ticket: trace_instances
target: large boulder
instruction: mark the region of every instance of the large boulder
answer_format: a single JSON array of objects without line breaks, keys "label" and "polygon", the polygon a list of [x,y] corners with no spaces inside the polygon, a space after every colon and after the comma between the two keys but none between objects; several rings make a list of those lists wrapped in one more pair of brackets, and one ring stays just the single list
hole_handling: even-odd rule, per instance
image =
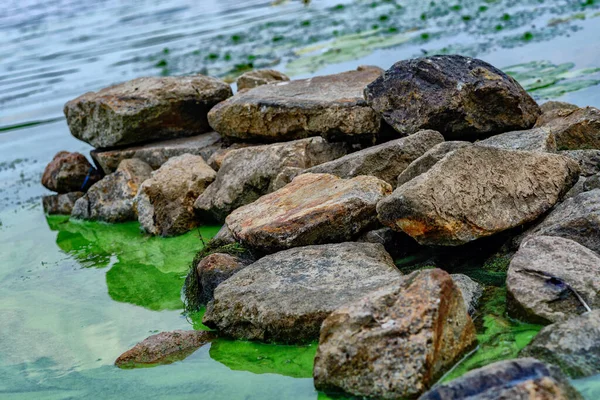
[{"label": "large boulder", "polygon": [[591,176],[600,173],[600,150],[590,149],[588,150],[571,150],[561,151],[560,154],[571,158],[576,161],[579,165],[581,169],[581,176]]},{"label": "large boulder", "polygon": [[250,247],[264,251],[271,252],[288,248],[316,244],[341,242],[354,239],[359,233],[377,222],[376,206],[379,201],[391,192],[391,186],[380,179],[370,176],[361,176],[345,180],[329,174],[304,174],[295,178],[292,182],[276,192],[264,196],[252,203],[234,210],[226,219],[226,223],[235,238]]},{"label": "large boulder", "polygon": [[571,317],[581,314],[589,308],[594,309],[600,308],[600,256],[587,248],[571,240],[558,237],[538,236],[526,240],[511,260],[507,274],[507,304],[509,314],[517,318],[531,322],[545,324],[566,320]]},{"label": "large boulder", "polygon": [[322,325],[313,373],[316,389],[327,391],[344,391],[354,395],[390,399],[414,399],[429,388],[469,350],[476,345],[475,329],[465,307],[460,291],[446,272],[436,269],[416,272],[373,292],[359,300],[341,307],[329,315]]},{"label": "large boulder", "polygon": [[377,210],[380,221],[393,229],[403,230],[422,244],[433,245],[459,245],[513,228],[534,220],[553,207],[576,182],[579,174],[579,166],[572,160],[560,155],[499,149],[481,146],[469,146],[450,153],[425,173],[399,187],[396,191],[378,204]]},{"label": "large boulder", "polygon": [[67,193],[43,196],[42,201],[44,212],[49,215],[59,214],[60,215],[70,215],[74,206],[75,202],[85,194],[82,192],[71,192]]},{"label": "large boulder", "polygon": [[399,175],[397,179],[397,186],[401,186],[405,183],[426,172],[430,169],[447,154],[460,148],[470,146],[471,142],[459,141],[448,141],[446,142],[440,143],[435,146],[426,152],[420,157],[415,160],[403,171]]},{"label": "large boulder", "polygon": [[250,89],[254,88],[258,86],[274,83],[286,81],[290,80],[288,76],[278,71],[270,69],[261,69],[247,72],[238,77],[236,81],[238,91],[239,90]]},{"label": "large boulder", "polygon": [[335,175],[341,178],[350,178],[361,175],[370,175],[378,177],[395,187],[398,175],[404,171],[408,166],[412,162],[434,146],[444,141],[443,137],[439,132],[429,130],[419,132],[414,135],[394,140],[356,152],[326,163],[321,164],[307,170],[308,173],[326,173]]},{"label": "large boulder", "polygon": [[380,77],[367,86],[365,94],[368,104],[381,114],[385,121],[403,135],[412,134],[422,129],[431,129],[439,131],[449,140],[480,138],[509,131],[527,129],[533,126],[540,113],[538,105],[515,80],[496,68],[480,60],[456,55],[446,55],[421,58],[397,62]]},{"label": "large boulder", "polygon": [[469,372],[459,378],[437,386],[419,398],[419,400],[501,400],[584,400],[578,391],[572,387],[568,380],[557,367],[545,364],[532,358],[517,359],[497,362]]},{"label": "large boulder", "polygon": [[203,258],[196,266],[196,271],[198,278],[198,302],[201,304],[206,304],[212,300],[214,296],[214,290],[223,282],[247,266],[247,262],[243,259],[226,253],[213,253]]},{"label": "large boulder", "polygon": [[125,159],[136,158],[145,162],[156,170],[171,158],[185,154],[190,154],[202,156],[206,161],[217,151],[221,148],[221,136],[214,132],[189,137],[172,139],[124,148],[105,150],[92,150],[91,156],[106,174],[114,172],[121,161]]},{"label": "large boulder", "polygon": [[290,142],[244,148],[231,151],[225,156],[220,167],[214,183],[196,200],[195,207],[204,213],[208,213],[216,219],[222,221],[234,210],[244,205],[251,203],[260,197],[275,190],[273,183],[281,172],[288,167],[305,169],[340,157],[348,153],[352,149],[348,145],[341,143],[329,143],[321,138],[309,138]]},{"label": "large boulder", "polygon": [[514,150],[518,150],[544,152],[556,152],[557,149],[555,137],[548,128],[540,127],[527,130],[509,132],[496,135],[476,143],[478,145],[500,148]]},{"label": "large boulder", "polygon": [[163,332],[151,336],[138,343],[131,349],[120,355],[114,363],[120,368],[147,367],[162,364],[169,364],[184,359],[203,345],[213,340],[215,336],[212,332],[190,330],[186,331],[182,330],[178,330],[170,332]]},{"label": "large boulder", "polygon": [[133,201],[140,185],[151,176],[152,169],[149,165],[138,159],[126,159],[120,163],[117,171],[106,176],[91,187],[86,194],[75,202],[71,215],[74,219],[97,220],[112,223],[137,220]]},{"label": "large boulder", "polygon": [[207,112],[216,104],[233,95],[230,86],[218,79],[200,75],[179,77],[149,77],[139,78],[109,87],[96,92],[89,92],[65,104],[64,111],[71,133],[77,138],[99,148],[117,146],[194,135],[211,131],[207,119]]},{"label": "large boulder", "polygon": [[143,182],[134,201],[140,225],[144,231],[153,235],[170,236],[184,233],[197,226],[200,222],[196,217],[193,205],[198,196],[203,193],[207,186],[215,180],[216,172],[209,167],[201,156],[186,154],[172,158],[157,170],[153,172],[151,177]]},{"label": "large boulder", "polygon": [[205,325],[217,329],[223,334],[240,339],[258,340],[291,343],[307,342],[318,339],[321,324],[328,315],[339,307],[359,299],[377,288],[402,277],[382,245],[365,243],[340,243],[296,248],[269,255],[246,267],[219,285],[214,292],[214,301],[208,305],[203,321]]},{"label": "large boulder", "polygon": [[556,143],[558,150],[599,149],[600,149],[600,110],[594,107],[586,107],[572,110],[564,109],[560,109],[546,113],[545,118],[538,120],[535,127],[543,127],[550,130],[555,137]]},{"label": "large boulder", "polygon": [[320,135],[329,140],[360,141],[373,142],[381,127],[380,117],[364,100],[363,93],[364,87],[380,75],[379,71],[371,69],[360,71],[350,71],[342,73],[261,86],[238,94],[214,107],[208,115],[210,125],[223,136],[240,141],[278,142]]},{"label": "large boulder", "polygon": [[520,352],[520,356],[527,357],[533,357],[542,361],[559,366],[563,372],[572,378],[580,378],[600,374],[600,309],[574,317],[562,322],[553,324],[543,328],[527,346]]},{"label": "large boulder", "polygon": [[600,189],[587,190],[586,186],[588,182],[586,180],[583,188],[584,192],[567,199],[556,207],[538,224],[527,231],[520,240],[530,237],[543,235],[548,236],[557,236],[570,239],[600,254]]},{"label": "large boulder", "polygon": [[43,186],[50,190],[61,194],[65,193],[86,191],[91,186],[102,178],[100,174],[89,162],[84,155],[74,152],[61,151],[55,155],[51,162],[46,167],[43,173],[41,182]]}]

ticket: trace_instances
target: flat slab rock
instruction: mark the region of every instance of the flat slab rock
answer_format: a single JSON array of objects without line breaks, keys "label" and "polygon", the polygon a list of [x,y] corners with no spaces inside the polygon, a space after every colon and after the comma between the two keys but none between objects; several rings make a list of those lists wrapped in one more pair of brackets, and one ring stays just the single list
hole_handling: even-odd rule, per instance
[{"label": "flat slab rock", "polygon": [[349,242],[345,243],[300,247],[265,256],[237,273],[219,285],[214,292],[214,301],[208,305],[203,321],[205,325],[217,329],[223,334],[240,339],[293,343],[309,342],[318,338],[321,324],[326,317],[337,308],[360,298],[375,289],[401,277],[391,258],[381,245],[377,244]]},{"label": "flat slab rock", "polygon": [[198,196],[203,193],[207,186],[215,180],[216,172],[209,167],[201,156],[188,154],[183,154],[169,160],[157,170],[153,172],[151,177],[142,183],[134,200],[135,207],[141,227],[144,231],[153,235],[172,236],[184,233],[199,225],[200,221],[196,217],[193,205]]},{"label": "flat slab rock", "polygon": [[229,85],[218,79],[201,75],[176,77],[149,77],[139,78],[106,88],[96,92],[89,92],[65,104],[64,111],[72,135],[98,148],[127,145],[194,135],[211,131],[207,118],[208,111],[216,104],[231,96],[232,91]]},{"label": "flat slab rock", "polygon": [[260,86],[238,94],[221,103],[211,110],[208,116],[211,127],[225,137],[240,141],[254,141],[271,142],[286,141],[320,135],[329,140],[362,141],[372,142],[380,130],[381,124],[379,115],[368,106],[363,96],[364,87],[378,77],[381,73],[373,68],[360,71],[350,71],[333,75],[319,76],[311,78]]},{"label": "flat slab rock", "polygon": [[507,272],[507,304],[509,314],[517,318],[535,323],[545,324],[562,321],[585,312],[586,308],[582,301],[594,310],[600,308],[600,256],[587,248],[571,240],[559,237],[537,236],[526,240],[512,259]]},{"label": "flat slab rock", "polygon": [[386,122],[402,135],[412,134],[422,129],[431,129],[441,132],[447,140],[473,139],[516,130],[529,129],[534,125],[540,113],[538,105],[514,79],[491,65],[480,60],[456,55],[446,55],[420,58],[397,62],[380,77],[369,84],[365,90],[365,96],[369,105],[380,114]]},{"label": "flat slab rock", "polygon": [[353,395],[389,399],[413,399],[428,389],[469,350],[476,345],[475,328],[466,310],[460,291],[448,274],[440,269],[416,271],[357,300],[340,307],[326,318],[322,325],[313,373],[316,389],[327,391],[344,391]]},{"label": "flat slab rock", "polygon": [[186,331],[182,330],[177,330],[170,332],[163,332],[149,337],[137,344],[131,349],[120,355],[115,362],[115,365],[121,368],[127,368],[144,367],[162,364],[169,364],[176,361],[182,360],[191,354],[200,347],[214,339],[215,335],[211,332],[190,330]]},{"label": "flat slab rock", "polygon": [[557,367],[545,364],[533,358],[521,358],[513,360],[502,361],[471,371],[460,377],[449,382],[439,385],[419,398],[419,400],[461,400],[465,399],[480,400],[497,400],[501,399],[520,400],[580,400],[584,399]]},{"label": "flat slab rock", "polygon": [[103,177],[90,163],[83,154],[74,152],[61,151],[55,155],[51,162],[46,167],[43,173],[41,182],[43,186],[52,191],[63,194],[74,192],[85,192],[91,186]]},{"label": "flat slab rock", "polygon": [[226,219],[226,223],[235,238],[247,246],[264,251],[270,252],[288,248],[316,244],[341,242],[351,240],[362,231],[376,223],[376,204],[387,195],[391,193],[391,186],[380,179],[370,176],[359,176],[355,178],[344,180],[329,174],[304,174],[297,177],[289,184],[277,191],[262,197],[250,204],[236,209]]},{"label": "flat slab rock", "polygon": [[90,155],[102,169],[107,174],[114,172],[117,168],[120,162],[125,159],[137,158],[145,162],[154,169],[158,169],[162,165],[171,158],[185,154],[200,155],[203,159],[208,160],[215,152],[221,148],[221,139],[220,135],[214,132],[210,132],[203,134],[189,137],[166,140],[147,144],[124,148],[108,150],[93,150]]},{"label": "flat slab rock", "polygon": [[477,142],[476,145],[500,148],[512,150],[534,151],[541,152],[557,152],[557,147],[555,138],[550,129],[543,127],[528,130],[508,132],[493,136],[487,139]]},{"label": "flat slab rock", "polygon": [[202,213],[207,213],[214,218],[222,222],[234,210],[244,205],[251,203],[260,197],[275,190],[279,175],[289,168],[304,169],[335,159],[347,154],[351,150],[350,146],[344,143],[330,143],[318,137],[298,140],[289,142],[243,148],[228,152],[221,164],[215,180],[197,200],[194,206]]},{"label": "flat slab rock", "polygon": [[43,196],[42,201],[43,208],[45,213],[49,215],[70,215],[72,211],[74,205],[76,201],[84,195],[84,192],[72,192],[68,193]]},{"label": "flat slab rock", "polygon": [[468,146],[450,153],[425,173],[401,186],[377,205],[379,221],[393,229],[404,231],[423,245],[459,245],[513,228],[534,220],[553,207],[578,180],[579,167],[573,160],[558,155],[498,149],[481,146]]},{"label": "flat slab rock", "polygon": [[565,374],[574,379],[600,374],[600,310],[595,310],[559,323],[552,324],[542,329],[534,338],[519,354],[523,357],[532,357],[560,367]]},{"label": "flat slab rock", "polygon": [[550,130],[555,137],[556,143],[558,150],[569,150],[600,149],[600,110],[594,107],[586,107],[574,109],[559,109],[545,113],[536,123],[536,127],[542,127]]},{"label": "flat slab rock", "polygon": [[341,178],[350,178],[362,175],[369,175],[377,177],[395,187],[398,175],[404,171],[412,162],[434,146],[444,141],[443,137],[439,132],[427,130],[399,139],[394,140],[358,151],[337,159],[306,170],[307,173],[327,173],[335,175]]}]

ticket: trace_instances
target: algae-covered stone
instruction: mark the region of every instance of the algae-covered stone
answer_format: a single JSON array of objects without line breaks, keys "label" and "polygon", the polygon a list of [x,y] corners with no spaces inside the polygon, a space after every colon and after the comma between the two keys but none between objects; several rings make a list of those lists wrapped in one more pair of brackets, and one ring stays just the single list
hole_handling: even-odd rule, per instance
[{"label": "algae-covered stone", "polygon": [[489,138],[475,143],[479,145],[514,150],[518,150],[544,152],[556,152],[557,148],[555,138],[550,129],[542,127],[528,130],[508,132],[493,136]]},{"label": "algae-covered stone", "polygon": [[140,185],[151,176],[152,169],[149,165],[138,159],[126,159],[120,163],[117,171],[106,176],[91,187],[85,195],[76,201],[71,214],[73,219],[97,220],[112,223],[137,220],[133,201]]},{"label": "algae-covered stone", "polygon": [[270,252],[288,248],[316,244],[341,242],[353,239],[362,231],[376,223],[377,219],[375,207],[380,200],[391,192],[391,186],[380,179],[370,176],[361,176],[345,180],[329,174],[304,174],[297,177],[289,184],[277,191],[262,197],[252,203],[237,209],[226,218],[226,223],[233,235],[244,244],[253,248]]},{"label": "algae-covered stone", "polygon": [[321,138],[308,138],[290,142],[250,147],[230,151],[223,160],[215,180],[197,200],[194,206],[201,211],[209,214],[219,221],[223,221],[232,211],[244,205],[251,203],[260,197],[275,190],[274,181],[284,169],[289,167],[305,169],[340,157],[348,153],[352,148],[344,143],[330,143]]},{"label": "algae-covered stone", "polygon": [[366,104],[363,95],[363,88],[381,74],[377,70],[369,69],[361,71],[350,71],[334,75],[318,76],[311,78],[260,86],[238,94],[214,107],[208,115],[210,125],[223,136],[240,141],[278,142],[320,135],[329,140],[362,141],[372,142],[380,130],[381,122],[377,113]]},{"label": "algae-covered stone", "polygon": [[356,152],[309,169],[305,172],[312,173],[326,173],[335,175],[341,178],[350,178],[361,175],[370,175],[378,177],[395,187],[398,175],[404,171],[408,166],[412,162],[434,146],[444,141],[443,137],[439,132],[428,130],[419,132],[410,136],[394,140]]},{"label": "algae-covered stone", "polygon": [[543,127],[550,130],[555,137],[556,143],[558,150],[600,149],[600,110],[594,107],[587,107],[568,110],[563,109],[550,112],[545,119],[541,119],[536,123],[536,127]]},{"label": "algae-covered stone", "polygon": [[534,220],[553,207],[578,179],[579,166],[572,160],[560,155],[499,149],[481,146],[469,146],[450,153],[425,173],[399,187],[394,193],[381,201],[377,206],[378,216],[381,222],[393,229],[402,230],[422,244],[435,245],[459,245],[513,228]]},{"label": "algae-covered stone", "polygon": [[43,186],[52,191],[59,193],[65,193],[86,191],[91,186],[102,178],[100,174],[89,162],[84,155],[74,152],[61,151],[55,155],[51,162],[46,167],[43,173],[41,182]]},{"label": "algae-covered stone", "polygon": [[60,215],[70,215],[72,211],[74,205],[76,201],[85,194],[82,192],[71,192],[67,193],[43,196],[42,201],[44,212],[49,215],[59,214]]},{"label": "algae-covered stone", "polygon": [[262,69],[247,72],[238,77],[236,81],[237,86],[238,90],[249,89],[259,86],[271,83],[286,81],[290,80],[288,76],[278,71],[270,69]]},{"label": "algae-covered stone", "polygon": [[532,357],[560,367],[562,371],[570,377],[575,379],[600,374],[600,309],[588,312],[580,316],[573,317],[562,322],[553,324],[543,328],[529,344],[520,352],[520,356],[527,357]]},{"label": "algae-covered stone", "polygon": [[415,272],[377,290],[352,303],[342,306],[328,316],[322,325],[313,373],[317,390],[334,391],[342,390],[353,395],[389,399],[414,399],[429,388],[469,350],[476,345],[475,327],[465,308],[461,292],[447,273],[438,269]]},{"label": "algae-covered stone", "polygon": [[197,198],[215,178],[216,172],[209,167],[201,156],[186,154],[172,158],[152,174],[151,178],[143,182],[135,199],[135,205],[141,227],[148,233],[155,235],[170,236],[184,233],[197,226],[199,222],[195,215],[193,204]]},{"label": "algae-covered stone", "polygon": [[365,94],[368,104],[381,114],[384,120],[401,134],[412,134],[422,129],[431,129],[439,131],[449,140],[484,137],[509,131],[528,129],[534,125],[540,113],[538,105],[515,80],[496,68],[480,60],[456,55],[442,55],[415,59],[397,62],[380,77],[367,86]]},{"label": "algae-covered stone", "polygon": [[419,398],[419,400],[501,400],[583,400],[582,396],[572,387],[567,378],[561,373],[560,369],[552,365],[547,365],[533,358],[522,358],[513,360],[501,361],[471,371],[459,378],[437,386]]},{"label": "algae-covered stone", "polygon": [[109,87],[96,92],[89,92],[65,104],[64,111],[71,133],[77,138],[99,148],[124,145],[194,135],[211,131],[207,119],[207,112],[216,104],[233,95],[230,86],[218,79],[200,75],[180,77],[149,77],[139,78]]},{"label": "algae-covered stone", "polygon": [[520,319],[532,322],[545,324],[562,321],[585,312],[588,307],[595,309],[600,308],[600,257],[589,249],[571,240],[559,237],[537,236],[524,241],[511,261],[507,275],[507,301],[509,314]]},{"label": "algae-covered stone", "polygon": [[223,334],[240,339],[258,340],[291,343],[309,342],[318,338],[321,324],[326,317],[337,308],[361,298],[369,292],[402,277],[382,245],[366,243],[341,243],[295,248],[266,256],[243,269],[219,285],[214,292],[214,302],[208,305],[203,321],[205,325],[217,329]]},{"label": "algae-covered stone", "polygon": [[217,151],[221,148],[221,136],[214,132],[189,137],[165,140],[131,147],[108,150],[95,150],[91,152],[91,156],[104,171],[107,174],[115,171],[121,161],[125,159],[136,158],[145,162],[154,169],[158,169],[162,165],[171,158],[185,154],[190,154],[202,156],[206,161]]}]

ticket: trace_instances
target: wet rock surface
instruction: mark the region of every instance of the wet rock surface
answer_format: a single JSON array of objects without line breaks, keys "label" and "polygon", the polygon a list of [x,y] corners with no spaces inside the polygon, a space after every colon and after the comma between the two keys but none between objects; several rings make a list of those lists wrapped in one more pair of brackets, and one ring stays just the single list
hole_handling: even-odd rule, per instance
[{"label": "wet rock surface", "polygon": [[591,176],[600,173],[600,150],[595,150],[573,150],[561,151],[560,154],[571,158],[576,161],[579,165],[581,169],[581,176]]},{"label": "wet rock surface", "polygon": [[46,167],[43,173],[41,182],[43,186],[50,190],[61,194],[65,193],[86,191],[91,186],[102,178],[101,174],[91,165],[84,155],[74,152],[61,151],[55,155],[51,162]]},{"label": "wet rock surface", "polygon": [[447,142],[440,143],[433,147],[411,163],[405,170],[400,173],[397,179],[397,186],[401,186],[405,183],[426,172],[430,169],[447,154],[460,148],[470,146],[471,142],[457,141],[449,141]]},{"label": "wet rock surface", "polygon": [[395,188],[398,175],[404,171],[408,166],[412,162],[434,146],[444,141],[443,136],[438,132],[429,130],[419,132],[407,137],[394,140],[356,152],[326,163],[321,164],[306,171],[308,173],[326,173],[335,175],[341,178],[350,178],[362,175],[370,175],[384,180]]},{"label": "wet rock surface", "polygon": [[350,179],[341,179],[329,174],[304,174],[297,177],[289,184],[282,188],[232,212],[226,219],[226,223],[235,238],[247,246],[264,251],[270,252],[288,248],[316,244],[341,242],[354,239],[360,232],[376,224],[377,220],[375,207],[378,202],[391,192],[391,186],[380,179],[370,176],[360,176]]},{"label": "wet rock surface", "polygon": [[571,385],[568,380],[557,367],[545,364],[533,358],[522,358],[518,359],[498,362],[469,372],[461,377],[438,386],[421,396],[418,400],[460,400],[464,399],[489,400],[505,399],[518,400],[583,400],[582,396]]},{"label": "wet rock surface", "polygon": [[151,176],[152,169],[149,165],[138,159],[128,159],[122,161],[115,172],[106,176],[91,187],[85,195],[76,201],[71,214],[71,218],[89,220],[95,220],[113,223],[136,220],[136,216],[133,201],[140,185]]},{"label": "wet rock surface", "polygon": [[557,148],[555,138],[550,129],[542,127],[528,130],[508,132],[493,136],[487,139],[477,142],[477,145],[500,148],[512,150],[518,150],[544,152],[556,152]]},{"label": "wet rock surface", "polygon": [[560,367],[563,372],[572,378],[579,378],[600,374],[600,310],[595,310],[576,317],[573,317],[563,322],[550,325],[541,330],[531,343],[522,350],[520,355],[524,357],[532,357]]},{"label": "wet rock surface", "polygon": [[550,130],[555,137],[558,150],[573,150],[600,149],[600,110],[594,107],[586,107],[572,110],[558,109],[545,114],[545,118],[538,120],[535,127],[543,127]]},{"label": "wet rock surface", "polygon": [[60,194],[43,196],[42,201],[43,208],[45,213],[49,215],[70,215],[72,211],[74,205],[76,201],[85,194],[82,192],[72,192]]},{"label": "wet rock surface", "polygon": [[321,138],[308,138],[290,142],[244,148],[230,151],[223,160],[215,180],[197,200],[195,206],[199,211],[210,214],[214,218],[221,221],[234,210],[244,205],[251,203],[260,197],[275,190],[273,183],[281,172],[288,167],[300,168],[305,169],[340,157],[348,153],[352,149],[348,145],[341,143],[329,143]]},{"label": "wet rock surface", "polygon": [[115,365],[121,368],[127,368],[144,367],[161,364],[167,364],[184,359],[200,347],[214,339],[215,335],[211,332],[190,330],[186,331],[182,330],[177,330],[170,332],[163,332],[149,337],[137,344],[131,349],[120,355],[115,362]]},{"label": "wet rock surface", "polygon": [[423,129],[432,129],[441,132],[448,140],[473,139],[510,131],[528,129],[534,125],[541,111],[536,103],[515,80],[494,67],[480,60],[456,55],[448,55],[420,58],[397,62],[380,77],[367,86],[365,94],[368,104],[381,114],[384,120],[401,134],[408,135]]},{"label": "wet rock surface", "polygon": [[216,177],[216,172],[209,167],[201,156],[186,154],[179,156],[173,157],[157,170],[153,172],[151,177],[143,182],[135,199],[135,205],[141,227],[146,232],[154,235],[171,236],[184,233],[197,226],[200,221],[196,218],[193,204],[197,198]]},{"label": "wet rock surface", "polygon": [[422,244],[433,245],[459,245],[513,228],[534,220],[553,207],[576,182],[579,175],[579,167],[573,160],[557,155],[499,149],[480,146],[469,146],[450,153],[425,173],[399,187],[392,195],[385,198],[377,206],[379,221],[393,229],[404,231]]},{"label": "wet rock surface", "polygon": [[256,70],[247,72],[238,77],[236,81],[237,86],[238,90],[251,89],[262,85],[290,80],[288,76],[278,71],[270,69],[263,69],[261,70]]},{"label": "wet rock surface", "polygon": [[95,150],[91,152],[91,156],[103,170],[106,174],[114,172],[117,168],[120,162],[125,159],[136,158],[145,162],[156,170],[171,158],[185,154],[190,154],[202,156],[207,161],[215,152],[221,148],[220,139],[220,135],[214,132],[210,132],[204,134],[182,138],[172,139],[136,146],[118,149],[108,150]]},{"label": "wet rock surface", "polygon": [[200,295],[199,293],[199,300],[202,304],[206,304],[212,300],[214,296],[214,291],[221,283],[235,274],[248,265],[243,259],[224,253],[213,253],[201,260],[196,267],[196,272],[198,275]]},{"label": "wet rock surface", "polygon": [[224,100],[232,95],[231,87],[221,80],[201,75],[182,77],[147,77],[135,79],[94,92],[89,92],[65,104],[64,111],[72,135],[98,148],[116,146],[195,135],[211,131],[207,119],[207,113],[216,104]]},{"label": "wet rock surface", "polygon": [[600,256],[590,250],[571,240],[558,237],[538,236],[525,240],[511,261],[507,275],[507,302],[509,314],[515,317],[529,322],[545,324],[567,320],[568,318],[582,314],[589,307],[593,309],[600,308]]},{"label": "wet rock surface", "polygon": [[368,106],[363,96],[363,88],[380,75],[379,71],[371,69],[360,71],[350,71],[334,75],[318,76],[311,78],[260,86],[236,95],[213,108],[208,116],[210,124],[215,130],[224,136],[239,141],[254,141],[271,142],[286,141],[320,135],[329,140],[360,141],[373,142],[380,129],[381,123],[379,115]]},{"label": "wet rock surface", "polygon": [[483,286],[467,276],[463,274],[452,274],[451,276],[456,286],[460,289],[466,309],[471,316],[476,310],[479,300],[483,294]]},{"label": "wet rock surface", "polygon": [[344,391],[354,395],[381,398],[416,398],[440,378],[467,351],[475,346],[476,341],[474,325],[467,313],[460,291],[446,272],[436,269],[415,272],[373,292],[357,301],[343,306],[331,313],[323,323],[313,373],[316,389],[328,391]]},{"label": "wet rock surface", "polygon": [[326,317],[337,308],[360,298],[375,289],[402,277],[391,258],[381,245],[366,243],[341,243],[296,248],[263,257],[240,271],[219,285],[214,292],[214,301],[208,305],[203,321],[205,325],[216,328],[223,334],[236,338],[291,343],[307,342],[318,338],[321,324]]}]

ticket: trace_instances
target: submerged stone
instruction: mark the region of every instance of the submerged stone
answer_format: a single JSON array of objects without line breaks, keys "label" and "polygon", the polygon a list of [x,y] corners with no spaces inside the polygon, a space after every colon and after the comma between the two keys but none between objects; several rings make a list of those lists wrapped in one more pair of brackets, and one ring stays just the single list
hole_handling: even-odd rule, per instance
[{"label": "submerged stone", "polygon": [[74,152],[61,151],[55,155],[51,162],[46,167],[43,173],[41,182],[43,186],[52,191],[63,194],[74,192],[84,192],[95,183],[102,178],[101,174],[91,165],[84,155]]},{"label": "submerged stone", "polygon": [[70,215],[72,211],[74,205],[76,201],[85,194],[82,192],[72,192],[60,194],[43,196],[42,200],[44,212],[49,215],[53,215],[57,214],[62,215]]}]

